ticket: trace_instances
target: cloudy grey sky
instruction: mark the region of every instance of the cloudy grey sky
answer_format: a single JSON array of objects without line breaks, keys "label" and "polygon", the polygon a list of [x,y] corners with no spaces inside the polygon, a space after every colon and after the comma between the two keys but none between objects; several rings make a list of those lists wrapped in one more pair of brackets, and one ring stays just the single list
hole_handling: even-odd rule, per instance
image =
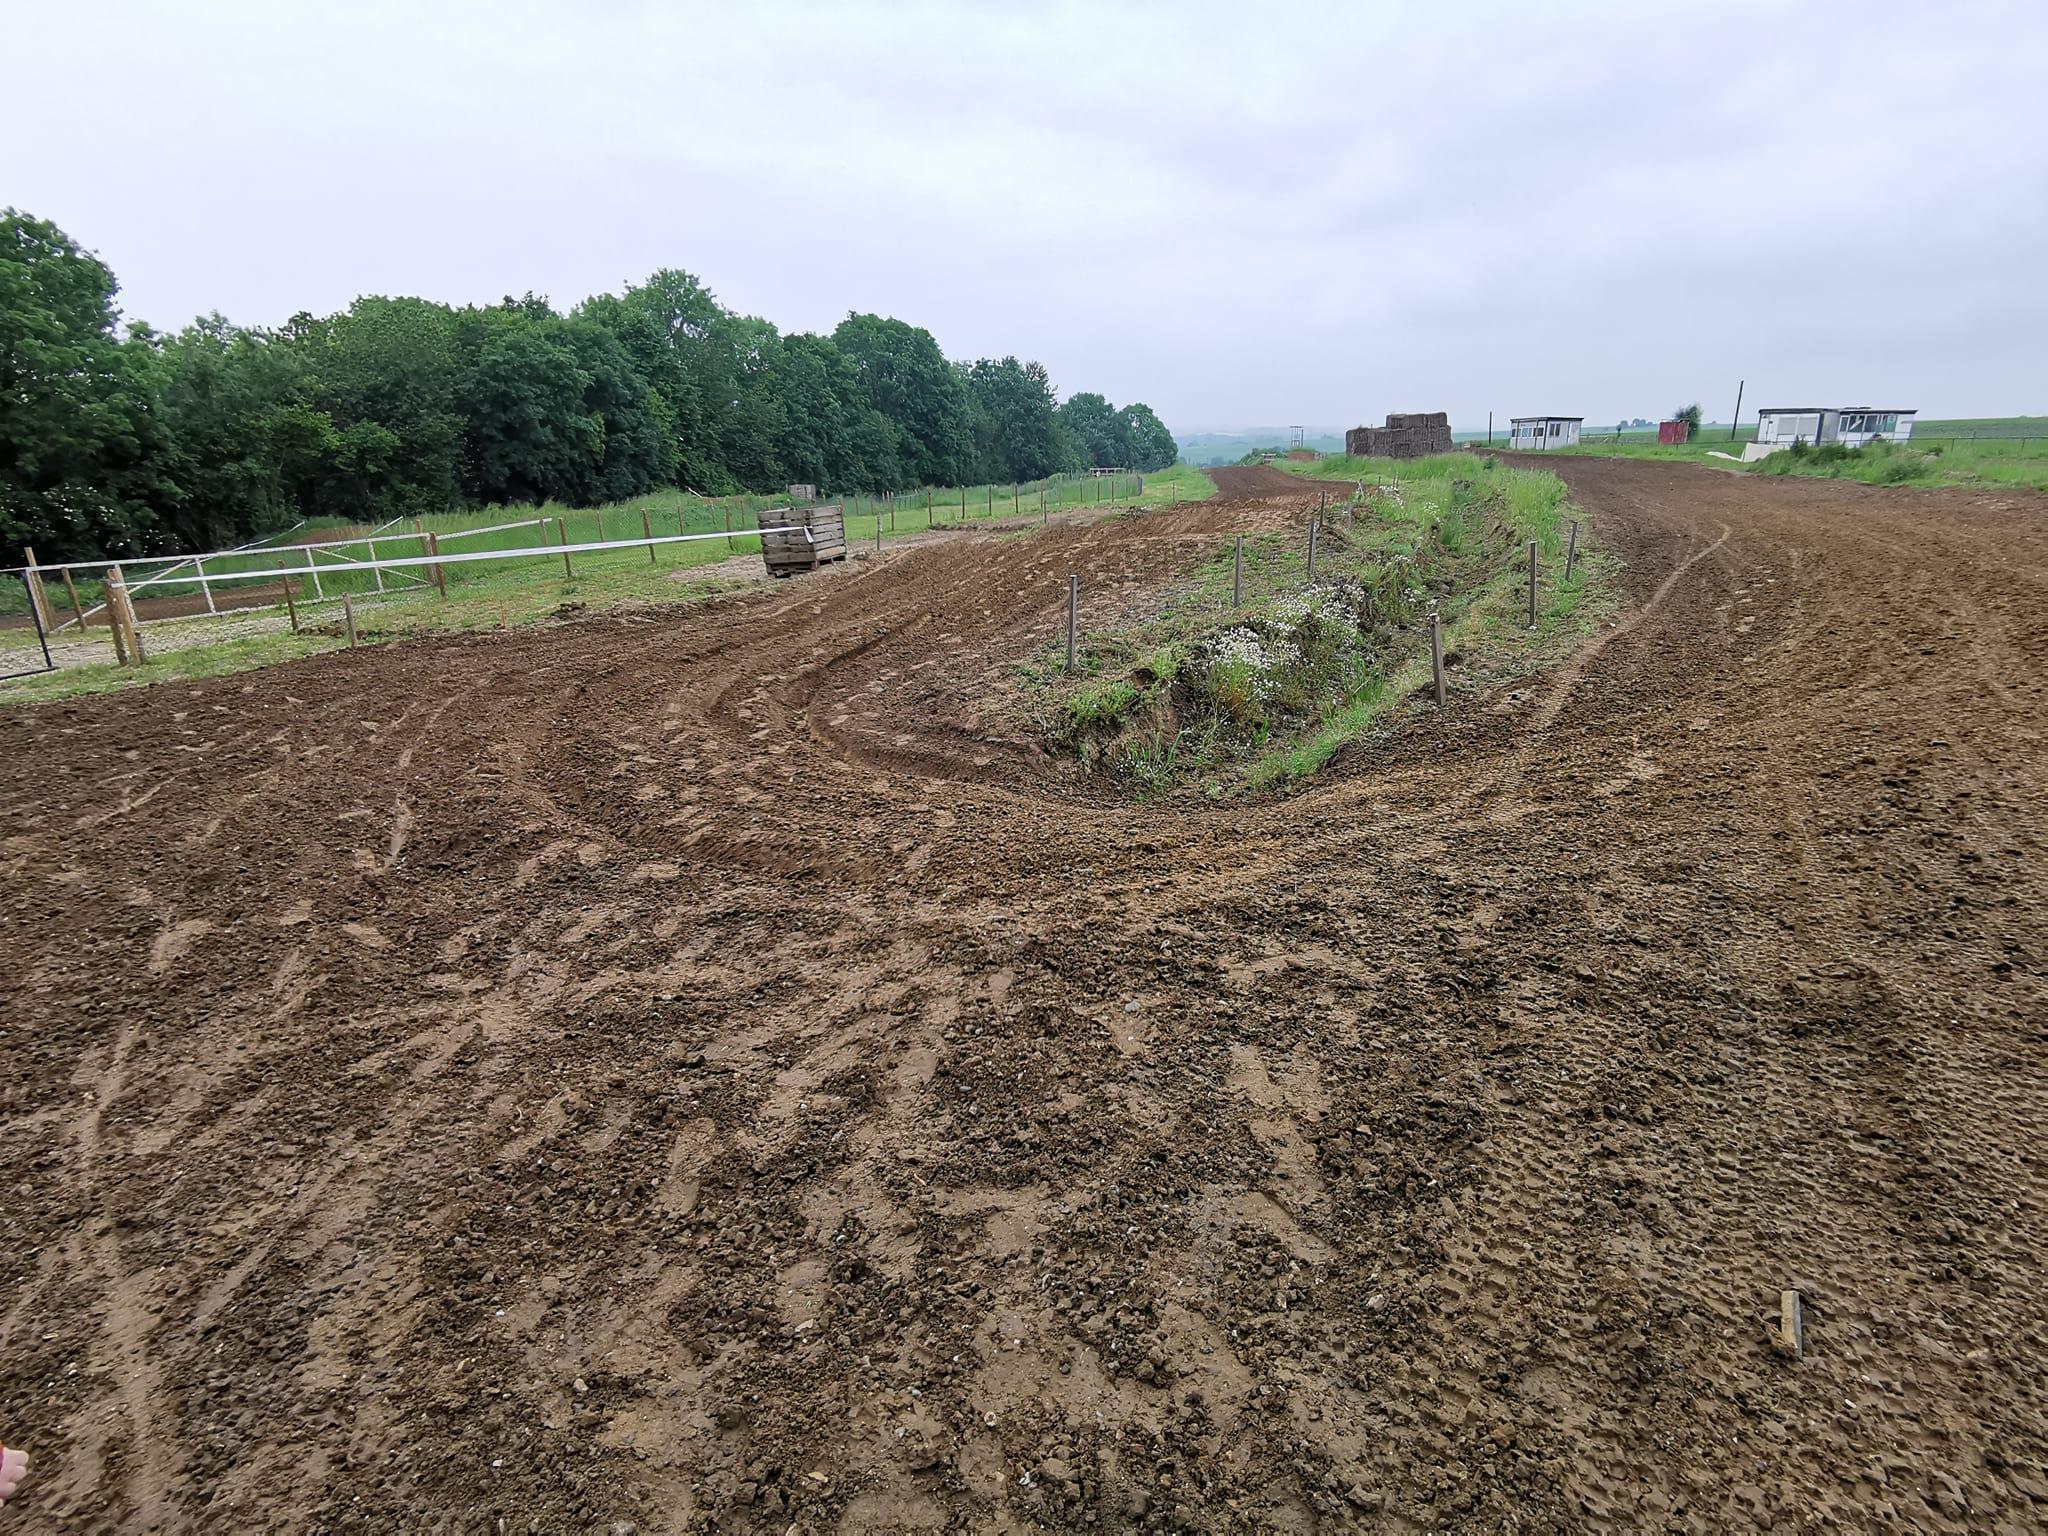
[{"label": "cloudy grey sky", "polygon": [[562,306],[672,264],[700,274],[728,304],[793,329],[827,329],[852,308],[925,324],[953,357],[1014,352],[1045,361],[1059,386],[1151,402],[1175,429],[1374,420],[1390,409],[1448,408],[1459,425],[1516,412],[1655,415],[1696,397],[1725,418],[1739,377],[1756,403],[1875,403],[1950,415],[2048,412],[2048,110],[2041,105],[2048,4],[2008,3],[1425,4],[1401,5],[662,4],[615,0],[0,2],[12,108],[0,158],[0,199],[54,220],[114,266],[128,314],[170,327],[210,309],[256,325],[341,307],[366,290],[472,303],[535,289]]}]

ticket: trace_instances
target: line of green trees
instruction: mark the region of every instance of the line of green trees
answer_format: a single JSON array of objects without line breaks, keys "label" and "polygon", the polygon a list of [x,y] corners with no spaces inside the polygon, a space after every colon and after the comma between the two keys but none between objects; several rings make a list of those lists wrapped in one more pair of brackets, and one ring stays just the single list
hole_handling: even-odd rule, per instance
[{"label": "line of green trees", "polygon": [[782,334],[767,320],[729,313],[694,275],[673,269],[560,314],[541,296],[464,309],[417,298],[365,297],[333,316],[298,315],[279,330],[240,327],[212,314],[173,334],[120,323],[113,273],[54,225],[9,208],[0,214],[0,557],[17,564],[27,544],[44,560],[120,557],[218,547],[322,515],[366,522],[496,503],[602,504],[672,485],[712,496],[810,482],[830,493],[1031,480],[1096,465],[1155,470],[1175,462],[1178,445],[1150,409],[1081,392],[1060,405],[1045,367],[1011,357],[954,363],[925,329],[878,315],[850,314],[830,335]]}]

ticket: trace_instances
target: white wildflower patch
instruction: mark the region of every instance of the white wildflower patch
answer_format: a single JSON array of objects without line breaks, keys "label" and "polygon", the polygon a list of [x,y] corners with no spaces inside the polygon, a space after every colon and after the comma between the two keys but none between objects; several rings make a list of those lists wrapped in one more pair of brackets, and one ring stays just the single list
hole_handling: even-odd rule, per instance
[{"label": "white wildflower patch", "polygon": [[1348,607],[1338,590],[1328,585],[1317,585],[1298,592],[1285,595],[1273,601],[1269,610],[1278,623],[1291,629],[1311,618],[1337,623],[1349,623],[1351,617]]},{"label": "white wildflower patch", "polygon": [[1242,671],[1247,675],[1255,698],[1262,702],[1270,698],[1275,688],[1275,672],[1297,657],[1291,645],[1266,639],[1249,627],[1239,626],[1217,635],[1208,648],[1207,662],[1212,673]]}]

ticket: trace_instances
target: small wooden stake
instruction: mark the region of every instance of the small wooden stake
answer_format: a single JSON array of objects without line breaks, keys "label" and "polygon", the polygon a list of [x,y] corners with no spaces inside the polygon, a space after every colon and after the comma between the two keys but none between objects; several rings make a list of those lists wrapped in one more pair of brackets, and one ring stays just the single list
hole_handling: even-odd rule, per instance
[{"label": "small wooden stake", "polygon": [[351,595],[345,592],[341,595],[349,647],[353,649],[358,647],[358,634],[353,612]]},{"label": "small wooden stake", "polygon": [[1436,704],[1441,708],[1446,702],[1441,616],[1432,604],[1429,614],[1433,679]]},{"label": "small wooden stake", "polygon": [[74,613],[74,619],[82,635],[87,626],[85,615],[70,572],[68,568],[63,571],[62,575],[68,599]]},{"label": "small wooden stake", "polygon": [[1070,573],[1069,580],[1067,625],[1066,634],[1066,670],[1070,673],[1075,670],[1076,655],[1078,589],[1078,574]]},{"label": "small wooden stake", "polygon": [[606,542],[606,536],[603,517],[601,508],[595,510],[598,538],[598,543]]},{"label": "small wooden stake", "polygon": [[1576,519],[1569,524],[1568,543],[1564,578],[1567,583],[1572,579],[1575,562],[1576,539],[1578,524]]},{"label": "small wooden stake", "polygon": [[282,578],[281,583],[291,631],[294,635],[300,631],[290,577]]},{"label": "small wooden stake", "polygon": [[1775,1342],[1780,1349],[1795,1359],[1803,1359],[1804,1347],[1803,1314],[1803,1300],[1798,1290],[1786,1289],[1781,1292],[1779,1334]]},{"label": "small wooden stake", "polygon": [[1232,601],[1233,607],[1242,607],[1242,591],[1244,535],[1240,533],[1236,536],[1233,575],[1233,594]]},{"label": "small wooden stake", "polygon": [[[730,506],[724,506],[724,521],[728,551],[731,552],[735,547],[732,531],[732,518]],[[565,556],[565,566],[568,558]]]},{"label": "small wooden stake", "polygon": [[[559,516],[556,520],[557,525],[559,542],[562,547],[562,557],[566,576],[573,579],[573,571],[564,521]],[[728,529],[730,525],[730,514],[728,510]]]},{"label": "small wooden stake", "polygon": [[645,537],[650,541],[647,546],[648,557],[651,566],[658,564],[656,557],[656,549],[652,542],[651,519],[647,509],[643,508],[643,529]]},{"label": "small wooden stake", "polygon": [[1311,522],[1308,535],[1306,580],[1310,584],[1314,583],[1320,515]]},{"label": "small wooden stake", "polygon": [[1537,621],[1538,543],[1532,539],[1528,544],[1528,627],[1535,628]]},{"label": "small wooden stake", "polygon": [[447,596],[445,581],[445,568],[438,562],[440,552],[437,533],[429,532],[427,535],[430,551],[435,558],[436,563],[430,568],[434,582],[440,597],[445,600]]}]

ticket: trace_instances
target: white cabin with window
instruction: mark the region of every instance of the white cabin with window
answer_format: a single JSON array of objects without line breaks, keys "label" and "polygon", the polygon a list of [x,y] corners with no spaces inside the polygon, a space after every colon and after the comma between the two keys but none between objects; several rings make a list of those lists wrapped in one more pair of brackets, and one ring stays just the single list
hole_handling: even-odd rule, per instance
[{"label": "white cabin with window", "polygon": [[1757,438],[1745,447],[1744,459],[1758,459],[1802,441],[1810,445],[1839,442],[1848,447],[1861,447],[1878,440],[1908,442],[1917,411],[1891,408],[1853,407],[1838,408],[1804,407],[1796,408],[1767,408],[1759,411]]},{"label": "white cabin with window", "polygon": [[1524,417],[1511,419],[1510,449],[1521,451],[1547,451],[1578,445],[1583,417],[1551,416]]}]

